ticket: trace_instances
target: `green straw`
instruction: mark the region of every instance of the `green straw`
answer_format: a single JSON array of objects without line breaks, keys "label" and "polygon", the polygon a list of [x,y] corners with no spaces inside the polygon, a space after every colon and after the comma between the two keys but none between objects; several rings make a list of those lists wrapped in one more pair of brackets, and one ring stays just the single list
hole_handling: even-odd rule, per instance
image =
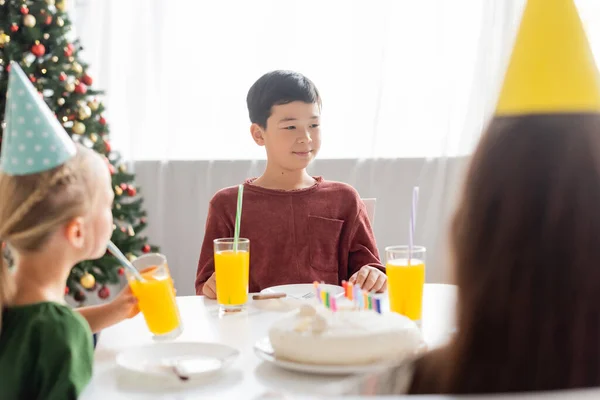
[{"label": "green straw", "polygon": [[240,232],[241,216],[242,212],[243,190],[243,184],[238,185],[238,191],[237,206],[235,223],[234,240],[234,253],[238,253],[238,245]]}]

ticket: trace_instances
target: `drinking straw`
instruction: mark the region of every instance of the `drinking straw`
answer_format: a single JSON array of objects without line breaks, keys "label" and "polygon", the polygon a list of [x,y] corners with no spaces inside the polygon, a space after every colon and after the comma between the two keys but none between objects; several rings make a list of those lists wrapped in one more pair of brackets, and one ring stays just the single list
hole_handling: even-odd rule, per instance
[{"label": "drinking straw", "polygon": [[412,197],[412,204],[410,217],[409,236],[409,254],[408,265],[410,265],[413,253],[414,239],[415,228],[416,220],[416,214],[419,196],[419,187],[414,187]]},{"label": "drinking straw", "polygon": [[241,217],[242,211],[243,189],[243,184],[238,185],[238,190],[237,205],[235,222],[234,239],[234,253],[238,253],[238,246],[240,231]]},{"label": "drinking straw", "polygon": [[123,254],[113,242],[109,241],[107,246],[111,254],[112,254],[120,261],[122,265],[129,269],[133,276],[139,281],[145,281],[141,275],[138,271]]}]

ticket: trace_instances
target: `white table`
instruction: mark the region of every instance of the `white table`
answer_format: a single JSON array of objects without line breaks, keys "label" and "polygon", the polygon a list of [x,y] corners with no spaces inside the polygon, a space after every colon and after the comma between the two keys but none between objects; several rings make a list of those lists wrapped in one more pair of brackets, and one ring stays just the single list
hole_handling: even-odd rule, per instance
[{"label": "white table", "polygon": [[[286,371],[261,361],[254,353],[253,346],[256,341],[267,336],[268,329],[275,320],[282,316],[281,312],[267,311],[257,302],[250,302],[246,313],[219,318],[217,303],[201,296],[177,297],[184,326],[184,332],[176,341],[218,342],[234,347],[242,353],[231,368],[218,376],[206,381],[196,381],[180,382],[175,379],[153,379],[123,370],[116,363],[115,358],[118,353],[133,346],[149,344],[152,340],[141,314],[132,319],[123,322],[102,332],[96,349],[93,379],[82,396],[81,400],[157,399],[254,399],[270,391],[291,391],[301,396],[321,393],[324,389],[342,381],[348,377],[317,376]],[[425,287],[422,330],[425,340],[431,348],[444,343],[453,328],[456,297],[456,286],[428,283]]]}]

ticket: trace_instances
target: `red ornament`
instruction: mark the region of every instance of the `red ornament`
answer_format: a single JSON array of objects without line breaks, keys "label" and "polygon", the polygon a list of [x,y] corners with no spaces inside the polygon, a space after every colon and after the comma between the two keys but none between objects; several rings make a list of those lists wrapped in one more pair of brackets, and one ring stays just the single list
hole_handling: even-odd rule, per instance
[{"label": "red ornament", "polygon": [[19,28],[17,24],[13,23],[10,28],[11,32],[17,32]]},{"label": "red ornament", "polygon": [[111,152],[111,147],[110,142],[109,142],[105,140],[105,142],[104,143],[106,152]]},{"label": "red ornament", "polygon": [[120,267],[117,272],[119,273],[117,274],[121,276],[124,275],[125,271],[123,267]]},{"label": "red ornament", "polygon": [[64,54],[66,55],[64,56],[70,57],[74,54],[73,53],[74,48],[72,44],[68,44],[65,48]]},{"label": "red ornament", "polygon": [[29,13],[29,9],[28,9],[27,5],[22,5],[20,9],[20,11],[23,15],[27,15]]},{"label": "red ornament", "polygon": [[73,297],[74,297],[75,301],[80,302],[81,302],[85,301],[86,297],[83,291],[80,290],[76,292]]},{"label": "red ornament", "polygon": [[36,76],[30,75],[30,80],[33,84],[34,83],[38,80],[34,77]]},{"label": "red ornament", "polygon": [[120,187],[123,191],[127,190],[127,185],[126,183],[122,183],[121,182]]},{"label": "red ornament", "polygon": [[72,114],[68,116],[68,120],[70,121],[74,121],[76,119],[76,115],[74,114]]},{"label": "red ornament", "polygon": [[117,172],[116,171],[113,165],[111,164],[109,164],[109,171],[111,175],[113,175]]},{"label": "red ornament", "polygon": [[31,54],[32,52],[35,56],[40,57],[44,55],[46,50],[44,45],[40,43],[36,43],[38,44],[34,44],[31,48]]},{"label": "red ornament", "polygon": [[63,72],[62,71],[59,75],[59,81],[63,82],[66,81],[67,77],[67,75]]},{"label": "red ornament", "polygon": [[151,249],[150,245],[147,244],[142,247],[142,252],[147,253],[148,253],[152,250]]},{"label": "red ornament", "polygon": [[127,194],[130,196],[135,196],[136,194],[136,189],[134,187],[130,186],[128,186],[127,190]]},{"label": "red ornament", "polygon": [[45,21],[47,25],[50,25],[52,22],[52,16],[48,15],[46,18],[46,21]]},{"label": "red ornament", "polygon": [[101,299],[105,299],[109,297],[110,295],[110,290],[105,286],[104,286],[99,290],[98,295]]},{"label": "red ornament", "polygon": [[92,77],[86,74],[84,74],[84,75],[81,80],[82,80],[82,82],[89,86],[92,85],[93,81]]},{"label": "red ornament", "polygon": [[124,227],[121,227],[120,230],[124,233],[128,232],[126,231],[128,230]]},{"label": "red ornament", "polygon": [[7,67],[6,65],[6,71],[9,72],[10,72],[11,68],[11,67],[10,63]]},{"label": "red ornament", "polygon": [[99,123],[102,125],[106,125],[106,121],[104,117],[101,116],[99,119]]},{"label": "red ornament", "polygon": [[85,84],[81,83],[79,83],[75,88],[75,92],[79,94],[85,94],[87,91],[87,87]]},{"label": "red ornament", "polygon": [[140,220],[140,221],[142,224],[146,224],[147,223],[147,219],[144,217],[143,216]]},{"label": "red ornament", "polygon": [[70,291],[68,287],[65,287],[64,294],[67,295],[68,295]]}]

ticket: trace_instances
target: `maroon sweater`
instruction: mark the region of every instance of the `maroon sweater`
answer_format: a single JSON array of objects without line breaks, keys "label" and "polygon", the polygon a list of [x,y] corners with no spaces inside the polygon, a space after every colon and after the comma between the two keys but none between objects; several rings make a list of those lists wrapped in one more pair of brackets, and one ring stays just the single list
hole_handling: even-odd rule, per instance
[{"label": "maroon sweater", "polygon": [[[342,280],[347,280],[364,265],[371,265],[386,271],[380,261],[374,237],[364,204],[354,188],[344,183],[326,181],[317,176],[317,183],[309,188],[291,191],[272,190],[252,185],[250,179],[245,182],[240,236],[250,240],[250,254],[249,291],[256,292],[274,285],[301,283],[311,283],[316,280],[339,285]],[[195,284],[197,294],[202,294],[202,286],[214,272],[213,239],[233,237],[237,197],[237,186],[218,191],[210,202]]]}]

